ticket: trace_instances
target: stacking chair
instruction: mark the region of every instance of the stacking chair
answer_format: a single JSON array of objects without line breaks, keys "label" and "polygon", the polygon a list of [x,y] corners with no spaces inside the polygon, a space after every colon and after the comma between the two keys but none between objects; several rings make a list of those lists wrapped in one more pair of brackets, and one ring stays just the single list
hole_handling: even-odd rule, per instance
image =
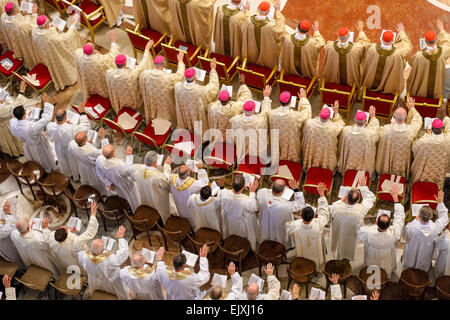
[{"label": "stacking chair", "polygon": [[265,67],[253,64],[247,63],[247,58],[245,58],[241,66],[236,69],[245,76],[245,82],[248,87],[258,92],[262,92],[267,85],[272,86],[276,79],[276,74],[277,66],[273,67],[272,69]]},{"label": "stacking chair", "polygon": [[284,176],[280,174],[279,173],[279,167],[282,166],[286,165],[289,169],[293,176],[294,180],[299,181],[301,180],[302,172],[302,167],[300,163],[292,161],[284,160],[280,160],[276,170],[276,173],[274,175],[270,176],[271,181],[275,181],[277,179],[283,179],[287,186],[289,182],[289,177]]},{"label": "stacking chair", "polygon": [[151,49],[153,56],[159,55],[162,51],[161,43],[167,43],[168,38],[167,33],[162,34],[154,30],[146,28],[140,28],[140,23],[138,23],[134,30],[125,29],[131,42],[133,47],[134,57],[137,58],[137,54],[138,52],[143,54],[148,41],[153,40],[154,44]]},{"label": "stacking chair", "polygon": [[376,109],[376,116],[380,118],[387,119],[389,120],[393,112],[398,100],[398,93],[392,94],[385,94],[378,92],[369,90],[363,87],[363,92],[362,103],[364,111],[369,111],[370,106],[374,106]]},{"label": "stacking chair", "polygon": [[47,66],[42,63],[39,63],[31,69],[28,73],[31,76],[36,74],[36,78],[39,82],[39,86],[32,83],[26,78],[15,71],[13,71],[14,76],[20,80],[25,82],[28,87],[30,87],[39,95],[47,91],[53,83],[50,73]]},{"label": "stacking chair", "polygon": [[154,129],[152,122],[151,122],[144,128],[143,132],[133,131],[133,135],[139,142],[139,151],[138,153],[140,157],[141,151],[142,143],[148,146],[157,148],[158,150],[162,150],[163,146],[164,146],[170,138],[172,131],[170,127],[164,134],[160,135],[156,135]]},{"label": "stacking chair", "polygon": [[[96,123],[96,127],[98,126],[102,126],[103,120],[110,113],[112,109],[110,100],[107,99],[97,94],[94,94],[89,97],[85,103],[85,107],[89,107],[92,108],[93,112],[94,112],[95,116],[90,115],[88,112],[86,114],[89,119],[90,120],[95,122]],[[100,113],[99,113],[94,109],[97,105],[101,105],[102,106],[104,110]],[[78,114],[79,112],[78,106],[72,104],[72,107]]]},{"label": "stacking chair", "polygon": [[288,280],[287,289],[288,291],[292,280],[299,284],[302,284],[306,286],[306,298],[308,298],[309,292],[309,284],[315,274],[316,266],[315,262],[309,259],[301,257],[296,257],[290,264],[287,269],[288,276]]},{"label": "stacking chair", "polygon": [[325,185],[325,194],[329,202],[331,199],[331,193],[334,179],[333,177],[333,173],[330,169],[316,167],[312,167],[308,169],[307,173],[303,187],[303,192],[311,194],[318,194],[317,187],[320,182],[323,182]]},{"label": "stacking chair", "polygon": [[104,226],[104,230],[107,231],[107,227],[106,224],[107,220],[115,221],[118,228],[120,225],[120,220],[125,217],[125,213],[130,207],[126,200],[116,195],[113,195],[108,197],[104,196],[99,206],[98,210],[101,214]]},{"label": "stacking chair", "polygon": [[196,251],[198,254],[205,243],[208,247],[208,254],[211,254],[217,250],[218,246],[222,239],[221,233],[218,231],[207,227],[203,227],[196,232],[194,236],[187,235],[189,240],[190,240]]},{"label": "stacking chair", "polygon": [[284,68],[283,70],[282,68],[279,79],[277,81],[279,88],[279,92],[287,91],[291,93],[292,96],[297,96],[301,88],[305,89],[308,100],[314,92],[317,86],[317,81],[316,77],[310,78],[301,77],[296,75],[291,75],[285,74]]},{"label": "stacking chair", "polygon": [[429,278],[428,273],[424,271],[419,269],[408,268],[402,271],[401,276],[399,282],[401,284],[403,295],[421,299],[426,289],[432,282]]},{"label": "stacking chair", "polygon": [[49,204],[47,197],[53,198],[57,202],[59,196],[65,194],[70,182],[68,177],[61,173],[56,171],[53,171],[39,181],[36,176],[35,179],[43,194],[45,204]]},{"label": "stacking chair", "polygon": [[117,296],[111,293],[106,292],[101,290],[95,290],[89,300],[118,300]]},{"label": "stacking chair", "polygon": [[218,244],[219,250],[223,252],[225,267],[229,260],[234,261],[239,263],[239,273],[243,274],[242,273],[242,262],[251,250],[251,245],[249,240],[245,238],[241,237],[237,235],[229,235],[224,241],[223,245]]},{"label": "stacking chair", "polygon": [[[62,0],[43,0],[45,13],[47,15],[48,12],[47,7],[49,7],[59,12],[61,16],[63,16],[65,12],[66,8],[63,3]],[[75,0],[74,2],[76,2]]]},{"label": "stacking chair", "polygon": [[71,194],[70,190],[66,188],[66,195],[71,202],[72,206],[72,210],[78,218],[77,208],[85,210],[88,218],[90,217],[90,209],[94,201],[98,203],[102,198],[100,192],[93,187],[89,185],[82,185],[74,192],[76,193]]},{"label": "stacking chair", "polygon": [[6,260],[2,257],[0,255],[0,274],[1,276],[6,275],[8,275],[10,279],[14,279],[13,278],[19,268],[18,264],[14,263],[16,262],[11,262]]},{"label": "stacking chair", "polygon": [[[198,58],[200,55],[202,46],[197,46],[193,45],[180,41],[176,41],[172,35],[168,44],[161,43],[162,49],[165,56],[167,60],[167,62],[172,64],[177,65],[178,61],[177,56],[179,52],[183,52],[184,56],[184,64],[188,67],[193,67],[197,65],[199,60]],[[187,48],[186,50],[179,49],[181,45]]]},{"label": "stacking chair", "polygon": [[369,288],[367,284],[368,278],[374,273],[370,272],[367,272],[368,266],[364,266],[360,271],[358,278],[361,282],[363,290],[367,295],[371,295],[373,291],[377,290],[381,292],[385,287],[388,281],[388,279],[387,274],[385,270],[381,268],[379,268],[380,272],[380,278],[379,289],[377,289]]},{"label": "stacking chair", "polygon": [[178,245],[180,253],[182,251],[182,247],[181,243],[186,237],[189,232],[191,232],[191,226],[188,220],[182,217],[178,216],[170,216],[163,227],[157,222],[157,227],[163,236],[164,244],[166,251],[168,251],[167,240],[175,241]]},{"label": "stacking chair", "polygon": [[9,90],[12,95],[13,90],[12,85],[12,84],[14,72],[18,72],[22,69],[23,65],[23,60],[13,58],[14,52],[10,51],[7,51],[1,55],[0,58],[0,62],[4,60],[4,59],[8,59],[11,61],[12,65],[9,70],[5,69],[0,63],[0,76],[9,83]]},{"label": "stacking chair", "polygon": [[[131,138],[131,145],[133,145],[133,134],[138,128],[141,124],[142,122],[143,116],[135,110],[131,108],[127,107],[123,107],[119,112],[117,116],[112,120],[105,117],[104,117],[102,121],[106,125],[113,131],[121,132],[126,138]],[[124,128],[119,124],[118,120],[120,116],[125,113],[128,113],[131,117],[136,119],[137,121],[135,125],[131,128]]]},{"label": "stacking chair", "polygon": [[[82,301],[82,297],[87,287],[87,277],[82,275],[80,277],[80,286],[79,288],[71,289],[67,287],[68,279],[74,274],[70,273],[62,273],[55,282],[50,282],[50,285],[56,289],[58,291],[66,295],[74,297],[79,297]],[[57,297],[57,295],[54,296]]]},{"label": "stacking chair", "polygon": [[48,270],[32,264],[27,269],[24,275],[20,278],[16,278],[16,280],[24,285],[24,286],[34,290],[39,290],[42,295],[45,291],[48,297],[48,287],[50,282],[52,278],[52,272]]},{"label": "stacking chair", "polygon": [[438,278],[435,283],[436,283],[435,287],[438,292],[439,298],[442,300],[450,300],[450,276],[445,276],[445,275]]},{"label": "stacking chair", "polygon": [[414,108],[415,108],[422,117],[423,118],[428,117],[432,118],[437,117],[438,112],[443,100],[443,95],[441,95],[439,99],[423,97],[416,96],[410,96],[409,92],[408,91],[406,101],[411,97],[415,100]]},{"label": "stacking chair", "polygon": [[[384,181],[384,180],[391,179],[391,175],[389,174],[382,174],[379,179],[376,196],[377,198],[377,202],[380,200],[384,201],[393,202],[395,202],[394,201],[389,191],[383,191],[382,189],[382,185]],[[402,176],[399,181],[399,183],[403,185],[403,193],[398,195],[399,200],[403,205],[404,203],[404,198],[406,190],[406,179]],[[399,176],[395,176],[396,179]]]},{"label": "stacking chair", "polygon": [[275,268],[277,279],[278,277],[278,265],[285,261],[286,255],[286,249],[284,245],[278,242],[270,240],[264,240],[259,246],[257,250],[254,251],[256,258],[258,262],[259,275],[261,276],[261,267],[269,263],[273,264]]},{"label": "stacking chair", "polygon": [[205,163],[207,164],[208,176],[210,168],[217,168],[224,169],[230,171],[232,170],[235,164],[236,160],[236,147],[233,143],[219,142],[215,142],[211,149],[209,156],[204,156]]},{"label": "stacking chair", "polygon": [[329,279],[333,273],[340,275],[338,282],[339,284],[344,286],[344,299],[346,298],[347,284],[348,279],[352,272],[352,268],[349,262],[345,260],[329,260],[325,265],[324,271],[326,279],[326,293],[327,295],[331,282]]},{"label": "stacking chair", "polygon": [[209,75],[210,71],[210,63],[214,57],[217,62],[216,70],[218,74],[220,81],[226,84],[231,85],[235,76],[238,71],[237,69],[239,61],[239,56],[234,58],[223,55],[216,53],[210,52],[208,48],[204,55],[198,57],[200,64],[201,69],[205,70]]},{"label": "stacking chair", "polygon": [[132,229],[133,234],[132,239],[137,240],[137,237],[140,233],[145,232],[150,246],[152,246],[150,235],[150,230],[156,226],[156,224],[161,218],[157,210],[149,206],[145,205],[140,205],[136,210],[132,216],[129,215],[125,209],[124,213],[130,224]]},{"label": "stacking chair", "polygon": [[18,165],[12,165],[9,163],[5,164],[12,175],[13,175],[17,182],[22,195],[26,196],[23,192],[22,185],[28,185],[35,201],[37,199],[34,189],[33,191],[33,186],[37,186],[37,180],[41,179],[45,172],[41,165],[35,162],[31,161],[27,161],[22,165],[16,166]]},{"label": "stacking chair", "polygon": [[320,96],[322,105],[326,104],[330,106],[333,106],[336,99],[339,103],[339,110],[346,112],[346,123],[349,124],[350,111],[353,105],[356,98],[357,93],[356,88],[356,83],[351,86],[343,85],[335,83],[327,83],[325,78],[322,78],[319,90],[320,90]]}]

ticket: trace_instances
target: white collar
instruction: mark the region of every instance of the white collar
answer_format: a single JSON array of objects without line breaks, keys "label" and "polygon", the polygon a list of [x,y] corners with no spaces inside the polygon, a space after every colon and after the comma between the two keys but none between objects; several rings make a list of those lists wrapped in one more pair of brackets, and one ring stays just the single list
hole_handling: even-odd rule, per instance
[{"label": "white collar", "polygon": [[301,33],[297,32],[295,34],[295,38],[299,40],[304,40],[306,38],[306,34]]},{"label": "white collar", "polygon": [[257,15],[256,14],[256,19],[259,20],[263,20],[267,18],[267,16]]},{"label": "white collar", "polygon": [[350,37],[344,42],[343,42],[339,39],[338,38],[338,43],[340,47],[343,47],[347,45],[350,41]]},{"label": "white collar", "polygon": [[229,3],[228,6],[229,9],[233,9],[238,8],[238,6],[232,3]]},{"label": "white collar", "polygon": [[386,50],[391,50],[392,48],[392,43],[388,45],[386,45],[382,42],[380,42],[381,49],[382,48]]},{"label": "white collar", "polygon": [[431,52],[432,52],[437,49],[437,45],[435,43],[435,45],[431,47],[427,45],[425,45],[426,49]]},{"label": "white collar", "polygon": [[363,130],[366,128],[363,126],[359,126],[355,124],[354,127],[356,130]]},{"label": "white collar", "polygon": [[243,113],[244,118],[250,119],[254,118],[255,114],[253,114],[249,116],[245,115],[245,113]]},{"label": "white collar", "polygon": [[193,86],[196,82],[195,81],[189,82],[188,83],[185,79],[184,84],[188,86]]}]

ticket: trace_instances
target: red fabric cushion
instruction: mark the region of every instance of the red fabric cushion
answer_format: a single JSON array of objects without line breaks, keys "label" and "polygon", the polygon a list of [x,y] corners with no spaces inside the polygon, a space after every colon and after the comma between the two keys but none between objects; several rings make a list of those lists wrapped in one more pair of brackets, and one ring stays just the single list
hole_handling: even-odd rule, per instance
[{"label": "red fabric cushion", "polygon": [[[164,144],[171,133],[172,131],[170,127],[167,132],[165,134],[161,135],[156,135],[153,128],[152,123],[149,123],[146,127],[143,132],[143,134],[151,138],[155,141],[157,147],[161,147]],[[147,139],[147,138],[140,135],[135,135],[136,138],[143,143],[148,144],[146,145],[154,146],[154,144],[152,140]]]},{"label": "red fabric cushion", "polygon": [[[172,46],[175,48],[179,48],[180,45],[186,47],[187,47],[187,53],[190,58],[194,54],[198,47],[181,41],[176,41],[174,45]],[[165,47],[164,50],[166,56],[169,62],[174,63],[176,64],[178,60],[177,61],[177,57],[178,51],[170,48]],[[195,58],[192,59],[191,64],[192,66],[196,66],[198,59],[196,55]],[[186,57],[184,57],[184,62],[187,67],[189,65],[186,59]]]},{"label": "red fabric cushion", "polygon": [[[92,94],[86,102],[84,107],[89,107],[94,108],[97,104],[98,104],[102,105],[105,110],[100,114],[99,114],[93,109],[94,111],[99,117],[98,119],[93,119],[87,112],[86,114],[89,119],[94,121],[98,121],[104,117],[107,113],[111,107],[111,102],[107,99],[99,95],[95,94]],[[74,108],[78,113],[78,108],[74,107]]]},{"label": "red fabric cushion", "polygon": [[[381,187],[385,179],[391,180],[391,175],[389,174],[382,174],[380,178],[378,184],[377,192],[378,192],[382,191]],[[379,200],[394,202],[393,198],[392,197],[389,193],[379,193],[378,196]],[[400,182],[404,187],[404,192],[405,192],[406,185],[406,181],[404,177],[401,177]],[[403,198],[404,194],[398,196],[400,202]]]},{"label": "red fabric cushion", "polygon": [[[256,156],[252,156],[246,155],[243,160],[239,163],[237,170],[242,172],[259,175],[262,176],[263,172],[262,170],[265,166],[266,165],[262,163],[260,158]],[[239,172],[238,172],[234,174],[239,174]]]},{"label": "red fabric cushion", "polygon": [[[344,175],[342,186],[352,186],[354,179],[358,171],[359,170],[347,170]],[[370,176],[368,172],[365,172],[365,174],[367,181],[367,185],[370,185]]]},{"label": "red fabric cushion", "polygon": [[[337,100],[339,101],[340,108],[343,109],[341,108],[347,109],[347,108],[351,102],[351,96],[338,93],[322,91],[322,95],[323,103],[329,105],[333,105],[336,99]],[[334,89],[350,93],[352,89],[352,88],[353,87],[334,83],[326,83],[325,82],[324,87],[328,89]]]},{"label": "red fabric cushion", "polygon": [[[286,160],[280,160],[275,172],[276,172],[275,175],[278,174],[279,167],[285,165],[287,165],[292,175],[296,181],[299,181],[301,176],[302,171],[302,167],[300,163],[295,162]],[[278,177],[271,177],[272,181],[275,181],[276,179],[280,179],[284,180],[287,185],[289,183],[288,179],[286,179]]]},{"label": "red fabric cushion", "polygon": [[[366,100],[363,96],[363,100],[365,100],[364,107],[364,111],[368,112],[371,105],[373,105],[376,109],[376,114],[379,115],[389,116],[391,109],[391,107],[392,103],[385,102],[381,101],[371,100]],[[395,97],[394,95],[390,94],[385,94],[368,90],[366,90],[366,96],[371,97],[372,97],[390,100],[392,101]]]},{"label": "red fabric cushion", "polygon": [[[224,161],[225,161],[230,165],[228,166],[233,166],[235,162],[236,149],[234,144],[221,142],[222,143],[215,143],[213,147],[211,152],[210,157],[217,158],[217,159],[212,159],[205,156],[205,162],[210,166],[220,168],[227,169],[228,165]],[[218,160],[219,159],[223,161]]]},{"label": "red fabric cushion", "polygon": [[[87,16],[99,8],[99,6],[93,3],[88,0],[85,0],[81,2],[79,6]],[[95,26],[99,23],[101,22],[102,18],[101,14],[99,12],[100,16],[99,17],[93,20],[89,20],[89,22],[91,26]],[[84,25],[88,25],[85,19],[82,14],[80,17],[80,22]]]},{"label": "red fabric cushion", "polygon": [[[284,74],[283,76],[283,80],[287,82],[291,82],[297,84],[304,85],[307,89],[311,83],[312,79],[308,78],[301,77],[293,75],[288,75]],[[290,92],[292,96],[297,96],[300,89],[296,86],[279,82],[280,92],[286,91]],[[309,98],[313,91],[314,87],[313,85],[309,91],[307,91],[307,98],[308,96]]]},{"label": "red fabric cushion", "polygon": [[2,55],[0,57],[0,62],[4,59],[8,58],[13,64],[13,66],[8,70],[6,70],[0,63],[0,71],[3,75],[7,77],[11,76],[12,72],[15,71],[22,66],[23,62],[22,60],[14,59],[13,56],[13,52],[11,51],[7,51]]},{"label": "red fabric cushion", "polygon": [[[305,185],[312,185],[317,186],[321,182],[325,183],[327,190],[330,191],[332,187],[333,175],[333,171],[323,168],[313,167],[308,170],[305,180]],[[304,186],[305,192],[312,194],[318,194],[316,187]],[[327,191],[324,192],[327,194]]]},{"label": "red fabric cushion", "polygon": [[[262,77],[260,76],[255,75],[249,72],[243,71],[242,72],[244,73],[245,77],[245,83],[250,86],[261,89],[261,90],[264,89],[264,82]],[[247,64],[246,69],[255,72],[259,73],[264,75],[267,81],[268,78],[272,71],[272,69],[257,65],[251,64]],[[272,76],[272,78],[267,83],[267,85],[272,85],[276,77]]]},{"label": "red fabric cushion", "polygon": [[[132,117],[137,113],[137,111],[129,107],[123,107],[119,112],[115,119],[113,121],[114,123],[118,123],[118,119],[120,115],[126,112],[127,113]],[[133,132],[137,127],[139,125],[143,118],[141,114],[139,114],[136,118],[137,122],[135,126],[132,128],[125,130],[124,129],[125,133],[129,134]],[[114,130],[118,131],[122,131],[119,127],[109,122],[105,122],[106,126],[107,125]]]},{"label": "red fabric cushion", "polygon": [[[144,29],[141,29],[141,34],[153,40],[154,42],[155,43],[159,41],[161,39],[162,35],[162,34],[154,30],[146,28],[142,28]],[[160,42],[158,45],[154,47],[155,52],[159,53],[162,49]],[[144,50],[147,43],[147,39],[143,39],[145,43],[143,44],[142,49],[143,50]]]},{"label": "red fabric cushion", "polygon": [[44,64],[40,63],[31,69],[29,72],[30,75],[36,74],[36,78],[40,81],[40,85],[35,88],[40,89],[42,89],[51,80],[51,76],[48,69]]},{"label": "red fabric cushion", "polygon": [[[422,201],[426,200],[430,200],[435,201],[435,196],[439,195],[438,194],[439,189],[437,184],[432,182],[415,182],[412,187],[411,195],[412,201],[413,204],[418,202],[423,203],[427,203]],[[437,204],[435,203],[430,202],[427,204],[429,204],[432,209],[436,209]]]},{"label": "red fabric cushion", "polygon": [[[412,96],[412,98],[414,98],[416,103],[415,108],[423,118],[425,117],[429,117],[433,118],[437,116],[437,114],[439,107],[439,99],[430,98],[422,97],[418,97]],[[431,106],[421,106],[417,104],[419,103],[426,103],[429,105],[435,105],[435,107]]]},{"label": "red fabric cushion", "polygon": [[[234,60],[235,59],[227,56],[214,53],[210,52],[210,58],[216,58],[217,62],[219,62],[224,63],[226,71],[222,66],[218,65],[216,69],[220,79],[226,79],[226,73],[228,69],[232,64]],[[210,70],[210,63],[207,61],[201,60],[199,59],[201,67],[204,70],[209,74]],[[237,64],[239,63],[236,63],[227,75],[231,78],[233,76],[237,69]]]}]

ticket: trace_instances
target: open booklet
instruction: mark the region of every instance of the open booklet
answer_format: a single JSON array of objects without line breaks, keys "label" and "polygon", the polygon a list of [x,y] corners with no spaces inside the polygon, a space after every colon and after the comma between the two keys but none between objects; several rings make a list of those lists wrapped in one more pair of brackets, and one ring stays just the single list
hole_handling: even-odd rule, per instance
[{"label": "open booklet", "polygon": [[280,196],[284,199],[288,201],[289,201],[294,193],[294,190],[286,186],[285,187],[283,192],[284,193]]},{"label": "open booklet", "polygon": [[261,292],[263,288],[264,284],[264,280],[255,274],[252,273],[248,281],[248,282],[247,286],[251,284],[252,283],[257,283],[258,285],[259,291]]},{"label": "open booklet", "polygon": [[156,256],[156,252],[152,250],[150,250],[146,248],[142,248],[141,252],[142,254],[145,258],[148,263],[154,264],[154,261]]},{"label": "open booklet", "polygon": [[126,67],[129,69],[134,69],[134,68],[136,64],[136,59],[132,57],[126,55]]},{"label": "open booklet", "polygon": [[174,144],[174,148],[175,148],[178,150],[182,151],[182,152],[187,154],[191,154],[193,149],[194,149],[194,144],[192,141],[188,141],[186,142],[180,142],[176,144]]},{"label": "open booklet", "polygon": [[423,206],[428,205],[425,203],[423,204],[412,204],[412,216],[417,216],[419,214],[420,210]]},{"label": "open booklet", "polygon": [[424,128],[425,130],[432,129],[432,124],[435,119],[438,119],[436,118],[425,117],[423,120],[424,120]]},{"label": "open booklet", "polygon": [[255,113],[259,113],[261,109],[261,103],[263,102],[259,101],[252,100],[255,104]]},{"label": "open booklet", "polygon": [[292,300],[292,297],[290,292],[286,290],[283,289],[281,294],[280,296],[280,300]]},{"label": "open booklet", "polygon": [[64,32],[65,27],[67,23],[66,21],[57,16],[53,19],[51,25],[56,27],[59,30],[63,32]]},{"label": "open booklet", "polygon": [[187,159],[185,164],[186,164],[187,167],[192,171],[196,173],[198,173],[198,169],[197,165],[199,162],[195,160],[189,159]]},{"label": "open booklet", "polygon": [[213,181],[210,186],[212,191],[212,196],[218,195],[216,194],[219,192],[220,188],[216,183],[217,182]]},{"label": "open booklet", "polygon": [[103,237],[101,238],[104,244],[104,250],[108,251],[112,251],[116,243],[116,240],[105,236],[101,236]]},{"label": "open booklet", "polygon": [[32,14],[33,7],[33,3],[32,2],[22,1],[20,7],[20,11],[27,12],[27,14]]},{"label": "open booklet", "polygon": [[74,112],[70,110],[67,110],[66,113],[67,120],[72,124],[77,125],[79,122],[80,116],[79,114]]},{"label": "open booklet", "polygon": [[211,286],[217,286],[215,285],[222,287],[222,288],[226,288],[227,276],[225,275],[221,275],[216,273],[215,272],[211,281]]},{"label": "open booklet", "polygon": [[196,72],[196,79],[199,81],[204,82],[206,75],[206,71],[198,68],[196,67],[194,67],[194,68]]},{"label": "open booklet", "polygon": [[70,218],[67,224],[67,227],[70,229],[74,227],[75,227],[76,231],[80,232],[81,231],[81,227],[82,223],[81,219],[74,217],[70,217]]},{"label": "open booklet", "polygon": [[40,231],[44,230],[42,228],[42,219],[38,218],[34,218],[33,221],[33,225],[32,229],[39,231]]},{"label": "open booklet", "polygon": [[94,130],[90,129],[89,129],[87,133],[87,140],[91,142],[93,144],[95,144],[97,140],[98,136],[98,132]]},{"label": "open booklet", "polygon": [[182,252],[186,257],[186,265],[190,266],[190,267],[194,268],[197,261],[199,257],[199,256],[193,253],[189,252],[185,250],[182,251]]},{"label": "open booklet", "polygon": [[227,86],[224,84],[222,84],[222,86],[220,90],[221,91],[227,90],[229,94],[230,97],[232,97],[233,91],[233,87],[231,86]]},{"label": "open booklet", "polygon": [[326,295],[325,291],[322,290],[314,287],[311,287],[310,293],[309,296],[309,300],[325,300]]},{"label": "open booklet", "polygon": [[346,197],[350,189],[350,187],[346,186],[341,186],[339,190],[338,198],[341,198]]},{"label": "open booklet", "polygon": [[378,219],[378,217],[384,214],[390,217],[391,216],[391,212],[392,211],[388,210],[379,209],[377,215],[376,219]]}]

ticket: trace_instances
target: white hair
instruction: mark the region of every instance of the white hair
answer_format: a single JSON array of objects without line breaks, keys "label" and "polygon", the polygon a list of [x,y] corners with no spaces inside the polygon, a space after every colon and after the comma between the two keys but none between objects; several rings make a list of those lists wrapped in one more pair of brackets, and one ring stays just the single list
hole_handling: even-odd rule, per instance
[{"label": "white hair", "polygon": [[[100,255],[103,251],[103,240],[99,239],[96,239],[91,242],[91,251],[93,255]],[[98,244],[102,243],[102,245],[101,246]],[[95,241],[98,240],[100,241]]]},{"label": "white hair", "polygon": [[22,234],[24,234],[28,232],[29,222],[26,218],[21,218],[17,221],[16,226],[17,230]]},{"label": "white hair", "polygon": [[145,155],[144,160],[144,164],[148,166],[152,166],[156,163],[158,158],[158,154],[154,151],[148,151]]},{"label": "white hair", "polygon": [[141,251],[136,251],[134,255],[132,255],[130,261],[131,259],[131,265],[134,267],[138,268],[142,267],[145,263],[145,258],[142,253]]}]

